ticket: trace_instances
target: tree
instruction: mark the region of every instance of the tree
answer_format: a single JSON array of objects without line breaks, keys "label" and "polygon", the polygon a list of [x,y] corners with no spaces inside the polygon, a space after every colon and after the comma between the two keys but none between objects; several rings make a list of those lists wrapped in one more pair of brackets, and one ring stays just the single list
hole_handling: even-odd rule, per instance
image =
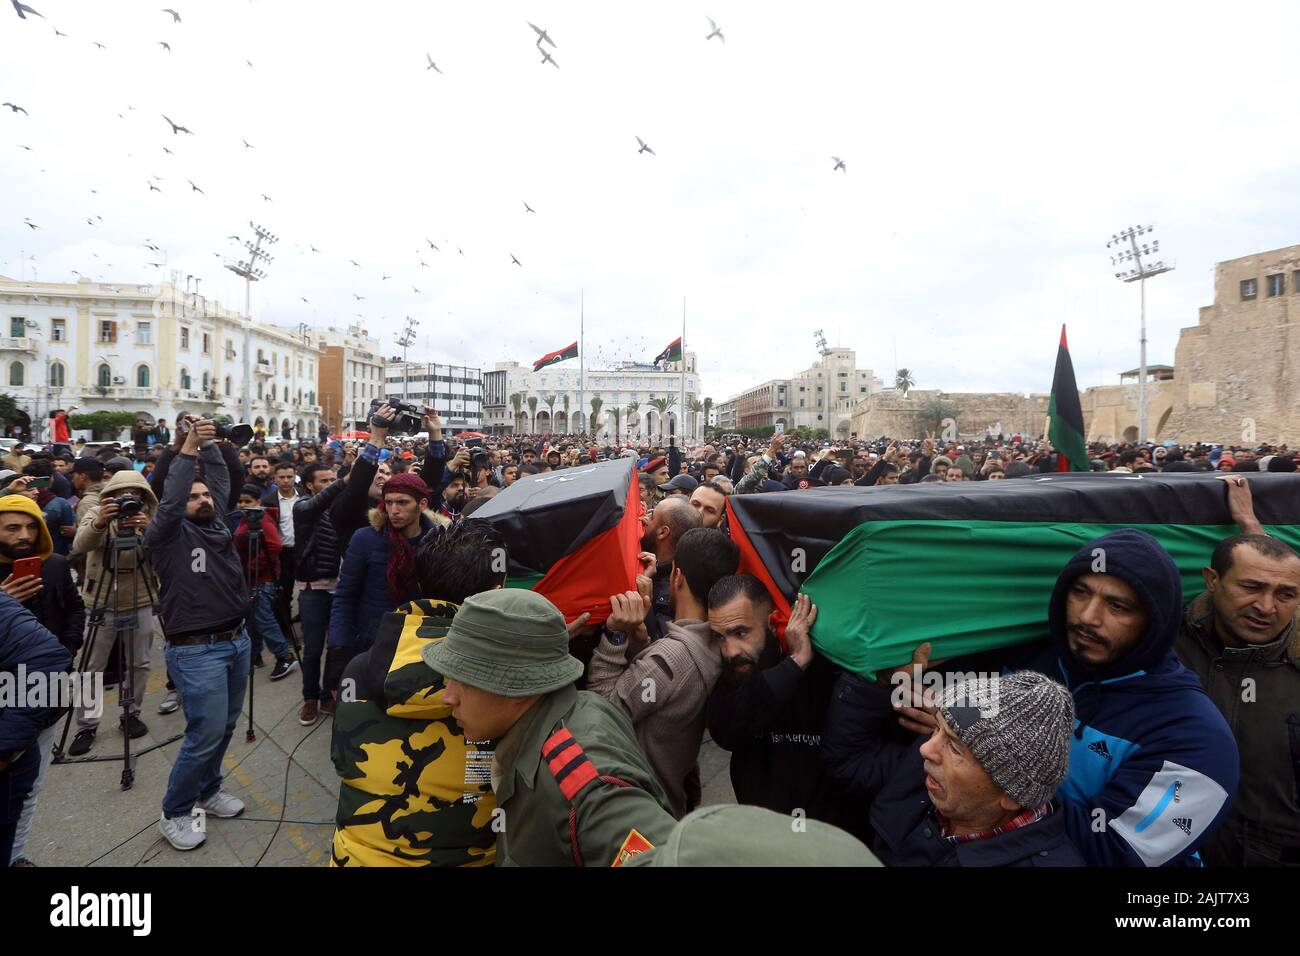
[{"label": "tree", "polygon": [[554,393],[543,398],[543,402],[548,406],[550,427],[551,432],[555,432],[554,407],[557,401],[557,397]]},{"label": "tree", "polygon": [[594,439],[597,435],[600,427],[599,418],[604,402],[599,396],[595,396],[590,400],[591,414],[591,419],[590,426],[588,430]]},{"label": "tree", "polygon": [[137,417],[136,413],[128,412],[99,411],[91,413],[69,416],[69,428],[76,430],[91,430],[94,441],[114,440],[123,429],[133,425]]},{"label": "tree", "polygon": [[698,429],[698,419],[699,413],[703,410],[704,406],[702,402],[698,399],[692,399],[688,404],[688,408],[695,417],[694,421],[697,427],[691,429],[690,433],[693,437]]},{"label": "tree", "polygon": [[514,418],[512,424],[512,430],[519,428],[519,420],[522,416],[522,406],[524,397],[522,393],[513,393],[510,397],[510,401],[513,407],[514,413]]},{"label": "tree", "polygon": [[564,413],[566,417],[566,428],[568,432],[572,433],[576,432],[570,418],[570,411],[571,399],[570,395],[566,393],[563,397],[561,402]]},{"label": "tree", "polygon": [[903,368],[896,371],[895,388],[903,393],[904,399],[910,389],[915,385],[915,381],[909,369]]},{"label": "tree", "polygon": [[959,413],[958,409],[950,403],[936,398],[927,401],[916,411],[916,424],[917,438],[928,432],[937,433],[941,431],[945,419],[956,419]]},{"label": "tree", "polygon": [[536,412],[538,401],[537,396],[528,396],[527,403],[530,413],[531,423],[530,434],[536,434]]},{"label": "tree", "polygon": [[6,394],[0,394],[0,426],[9,426],[22,421],[24,415],[13,396]]},{"label": "tree", "polygon": [[[614,420],[614,427],[613,432],[616,445],[620,441],[621,431],[621,414],[622,410],[616,406],[610,410]],[[593,438],[596,436],[593,431]]]},{"label": "tree", "polygon": [[707,432],[709,425],[709,419],[714,402],[711,397],[706,397],[703,402],[703,409],[705,417],[705,429],[702,431]]},{"label": "tree", "polygon": [[640,405],[639,401],[630,401],[626,407],[626,412],[627,418],[626,423],[629,439],[631,436],[632,426],[633,420],[637,415],[639,411]]},{"label": "tree", "polygon": [[651,398],[648,403],[659,412],[659,436],[660,442],[662,445],[664,428],[664,420],[667,411],[675,402],[675,397],[671,396],[662,398]]}]

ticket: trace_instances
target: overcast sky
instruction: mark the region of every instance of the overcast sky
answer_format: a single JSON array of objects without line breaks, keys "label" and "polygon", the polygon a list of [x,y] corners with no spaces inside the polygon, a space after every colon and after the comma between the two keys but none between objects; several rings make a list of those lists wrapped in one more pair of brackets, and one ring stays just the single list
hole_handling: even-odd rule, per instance
[{"label": "overcast sky", "polygon": [[[220,266],[254,218],[281,236],[268,280],[254,287],[253,315],[285,326],[363,323],[393,355],[405,314],[421,321],[413,359],[475,365],[532,360],[577,338],[580,290],[585,290],[587,363],[602,367],[619,358],[650,359],[679,333],[686,298],[688,348],[699,351],[705,393],[720,402],[746,387],[811,365],[817,327],[891,384],[897,359],[924,388],[1039,392],[1049,389],[1060,323],[1067,322],[1079,385],[1110,384],[1138,361],[1138,287],[1115,281],[1104,243],[1119,228],[1149,221],[1177,270],[1148,283],[1149,361],[1172,363],[1177,336],[1211,300],[1214,262],[1300,242],[1300,121],[1295,106],[1294,7],[1284,3],[983,4],[513,2],[488,3],[172,0],[182,24],[150,2],[30,0],[47,19],[22,19],[0,6],[0,95],[31,114],[0,109],[0,273],[17,277],[21,249],[41,280],[74,281],[71,270],[118,283],[156,281],[146,238],[164,247],[168,269],[202,277],[202,292],[242,309],[243,283]],[[558,68],[543,64],[529,20],[549,31]],[[711,16],[727,38],[705,41]],[[172,134],[163,113],[195,134]],[[637,135],[656,153],[638,154]]]}]

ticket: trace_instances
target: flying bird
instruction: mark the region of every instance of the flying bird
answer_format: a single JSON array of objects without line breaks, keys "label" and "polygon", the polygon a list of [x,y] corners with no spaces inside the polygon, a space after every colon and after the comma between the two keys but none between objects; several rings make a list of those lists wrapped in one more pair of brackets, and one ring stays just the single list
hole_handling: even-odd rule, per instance
[{"label": "flying bird", "polygon": [[358,268],[361,268],[360,264],[354,260],[349,260],[351,264]]},{"label": "flying bird", "polygon": [[435,251],[440,251],[438,247],[430,240],[426,239],[427,244]]},{"label": "flying bird", "polygon": [[250,149],[255,148],[245,139],[241,139],[242,142],[245,148]]},{"label": "flying bird", "polygon": [[186,180],[191,186],[193,191],[205,195],[203,191],[192,182],[194,181]]},{"label": "flying bird", "polygon": [[18,144],[20,148],[28,151],[32,151],[31,147],[26,145]]},{"label": "flying bird", "polygon": [[170,155],[174,155],[174,153],[168,148],[164,146],[162,148],[164,152]]},{"label": "flying bird", "polygon": [[652,149],[638,136],[636,138],[640,147],[638,151],[639,154],[648,152],[652,155],[656,155],[653,149]]},{"label": "flying bird", "polygon": [[300,297],[301,301],[302,301],[309,304],[308,300],[304,297]]},{"label": "flying bird", "polygon": [[832,171],[842,171],[846,172],[846,167],[844,161],[837,157],[831,157],[835,164]]},{"label": "flying bird", "polygon": [[250,69],[254,68],[252,63],[251,61],[246,59],[246,63]]},{"label": "flying bird", "polygon": [[98,41],[94,41],[94,46],[95,46],[102,50],[106,50],[106,46]]},{"label": "flying bird", "polygon": [[366,298],[355,293],[352,293],[357,301],[362,301]]},{"label": "flying bird", "polygon": [[554,48],[557,46],[544,29],[538,27],[530,22],[527,24],[537,33],[538,37],[537,42],[539,46],[544,41],[549,44]]},{"label": "flying bird", "polygon": [[388,280],[392,277],[391,276],[387,274],[382,274],[381,277],[381,281]]},{"label": "flying bird", "polygon": [[68,37],[68,34],[62,32],[55,26],[54,31],[56,36]]},{"label": "flying bird", "polygon": [[272,199],[266,194],[261,194],[262,198],[266,201],[268,202],[272,202]]},{"label": "flying bird", "polygon": [[159,46],[161,46],[169,53],[171,52],[171,48],[168,42],[162,41],[157,41]]},{"label": "flying bird", "polygon": [[8,107],[15,113],[22,111],[25,115],[30,115],[25,108],[9,102],[6,102],[0,105],[0,107]]},{"label": "flying bird", "polygon": [[31,222],[30,219],[25,219],[24,221],[26,225],[28,225],[32,230],[36,230],[40,227]]},{"label": "flying bird", "polygon": [[558,64],[547,51],[539,46],[539,50],[540,50],[544,59],[540,62],[544,65],[549,63],[557,68],[559,68]]},{"label": "flying bird", "polygon": [[520,266],[522,265],[516,257],[512,253],[511,258],[514,265]]},{"label": "flying bird", "polygon": [[237,242],[241,242],[241,237],[237,235],[230,235],[227,240],[233,240]]},{"label": "flying bird", "polygon": [[417,260],[419,261],[420,266],[425,268],[429,268],[429,265],[421,259]]},{"label": "flying bird", "polygon": [[529,213],[535,213],[535,210],[528,205],[526,201],[524,201],[525,210]]},{"label": "flying bird", "polygon": [[706,17],[708,20],[710,25],[711,33],[705,37],[706,41],[716,36],[725,44],[725,37],[714,21],[710,18]]},{"label": "flying bird", "polygon": [[312,246],[309,242],[309,247],[312,253],[320,253],[320,250],[313,245]]},{"label": "flying bird", "polygon": [[168,13],[173,17],[174,23],[181,23],[181,18],[178,12],[173,9],[168,8],[164,8],[161,12]]},{"label": "flying bird", "polygon": [[172,128],[172,131],[174,135],[181,132],[191,135],[193,135],[192,131],[185,127],[172,121],[164,114],[160,114],[169,124]]},{"label": "flying bird", "polygon": [[459,247],[457,247],[457,251],[459,255],[464,256],[463,250]]},{"label": "flying bird", "polygon": [[16,0],[11,0],[12,5],[20,18],[26,19],[26,14],[29,13],[38,17],[44,18],[45,17],[33,8]]},{"label": "flying bird", "polygon": [[413,286],[413,293],[416,294],[422,294],[421,290],[420,290],[416,287]]},{"label": "flying bird", "polygon": [[442,71],[438,68],[428,52],[426,52],[426,58],[428,62],[428,66],[426,67],[426,71],[431,69],[442,74]]}]

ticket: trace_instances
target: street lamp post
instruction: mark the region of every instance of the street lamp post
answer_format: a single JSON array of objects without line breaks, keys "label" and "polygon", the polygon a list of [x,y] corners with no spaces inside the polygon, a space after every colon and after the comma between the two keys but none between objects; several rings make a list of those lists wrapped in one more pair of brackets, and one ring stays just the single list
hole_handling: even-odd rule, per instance
[{"label": "street lamp post", "polygon": [[1145,279],[1173,270],[1176,265],[1162,261],[1144,262],[1143,256],[1152,257],[1159,249],[1159,240],[1150,240],[1139,245],[1138,238],[1154,231],[1153,225],[1129,228],[1112,236],[1106,247],[1117,249],[1116,254],[1111,257],[1112,267],[1131,262],[1133,266],[1124,271],[1114,273],[1116,278],[1126,282],[1138,281],[1140,288],[1140,352],[1138,408],[1138,441],[1143,444],[1147,439],[1147,400],[1146,385],[1147,373],[1146,350],[1147,342],[1145,316]]},{"label": "street lamp post", "polygon": [[245,279],[245,301],[243,369],[242,417],[245,422],[250,422],[252,413],[251,404],[251,282],[266,278],[267,274],[261,267],[262,262],[268,264],[275,259],[262,250],[262,242],[272,245],[279,241],[277,237],[261,226],[250,221],[249,225],[254,231],[256,240],[245,240],[244,244],[248,251],[248,260],[227,261],[224,267]]}]

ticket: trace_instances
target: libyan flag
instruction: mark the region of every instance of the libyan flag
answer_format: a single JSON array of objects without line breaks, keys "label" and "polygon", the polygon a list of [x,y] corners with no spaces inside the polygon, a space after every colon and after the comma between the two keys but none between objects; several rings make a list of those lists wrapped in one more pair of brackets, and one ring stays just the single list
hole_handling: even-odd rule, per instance
[{"label": "libyan flag", "polygon": [[533,370],[538,371],[543,368],[562,361],[578,357],[578,343],[575,342],[565,348],[548,353],[535,361],[533,364]]},{"label": "libyan flag", "polygon": [[1062,328],[1048,409],[1049,422],[1047,438],[1057,451],[1057,471],[1090,471],[1087,453],[1083,417],[1076,381],[1068,348],[1065,324]]},{"label": "libyan flag", "polygon": [[682,358],[682,341],[680,337],[671,342],[654,360],[655,364],[666,361],[680,361]]},{"label": "libyan flag", "polygon": [[[1010,480],[819,489],[729,496],[726,503],[730,533],[741,553],[740,570],[758,576],[774,601],[772,627],[781,637],[795,596],[804,591],[819,609],[811,635],[817,651],[836,664],[866,677],[909,662],[916,647],[930,640],[935,661],[1047,638],[1049,600],[1056,579],[1073,554],[1092,540],[1119,528],[1134,528],[1152,535],[1179,567],[1185,603],[1205,589],[1202,573],[1217,543],[1238,531],[1229,515],[1223,483],[1209,474],[1069,474]],[[1294,476],[1261,474],[1249,478],[1257,516],[1273,536],[1300,550],[1300,497],[1294,494]],[[939,605],[943,613],[921,613]]]},{"label": "libyan flag", "polygon": [[635,589],[642,532],[640,491],[633,459],[622,459],[520,478],[475,512],[473,518],[488,520],[505,538],[507,563],[507,587],[529,588],[546,596],[570,623],[584,612],[591,615],[589,624],[601,624],[610,614],[610,596]]}]

